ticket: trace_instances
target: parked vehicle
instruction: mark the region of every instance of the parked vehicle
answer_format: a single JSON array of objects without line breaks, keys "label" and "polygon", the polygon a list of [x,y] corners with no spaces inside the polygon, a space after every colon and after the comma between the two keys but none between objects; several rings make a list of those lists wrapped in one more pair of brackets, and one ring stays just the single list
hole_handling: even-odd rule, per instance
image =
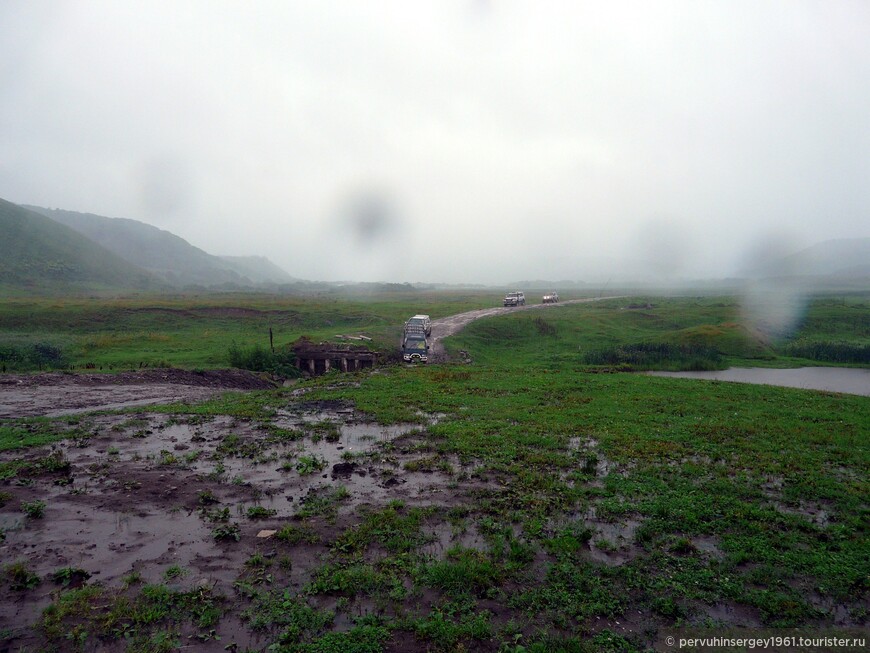
[{"label": "parked vehicle", "polygon": [[503,301],[503,306],[507,307],[510,306],[521,306],[525,305],[525,300],[524,293],[520,291],[513,292],[507,293]]},{"label": "parked vehicle", "polygon": [[422,326],[424,329],[426,337],[431,336],[431,321],[429,315],[419,314],[408,319],[408,320],[405,324],[405,330],[409,326]]},{"label": "parked vehicle", "polygon": [[559,303],[559,296],[554,290],[553,292],[545,294],[542,299],[542,303],[546,304],[549,303]]}]

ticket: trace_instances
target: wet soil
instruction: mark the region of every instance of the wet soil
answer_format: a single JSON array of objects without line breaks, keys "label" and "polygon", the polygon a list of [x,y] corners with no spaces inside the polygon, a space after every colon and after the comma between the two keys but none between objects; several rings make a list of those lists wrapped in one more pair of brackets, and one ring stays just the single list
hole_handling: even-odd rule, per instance
[{"label": "wet soil", "polygon": [[169,368],[102,374],[82,374],[76,373],[0,374],[0,418],[9,418],[39,416],[57,416],[99,410],[107,410],[135,406],[180,402],[198,402],[228,391],[241,391],[273,388],[275,383],[252,373],[235,369],[198,371]]},{"label": "wet soil", "polygon": [[[5,644],[11,651],[39,643],[32,626],[61,588],[49,579],[60,568],[82,569],[90,575],[90,582],[121,589],[134,573],[141,583],[166,583],[175,588],[205,587],[232,600],[238,583],[260,582],[246,562],[255,555],[287,558],[286,570],[270,569],[282,585],[301,589],[328,554],[327,543],[355,521],[360,506],[382,507],[395,500],[410,506],[452,506],[466,501],[469,492],[491,487],[484,479],[470,479],[459,488],[449,475],[405,465],[420,458],[428,435],[420,424],[381,425],[370,423],[346,405],[299,404],[281,409],[275,418],[267,422],[222,417],[174,416],[155,414],[85,416],[92,437],[0,454],[0,461],[20,460],[36,465],[48,455],[65,461],[69,466],[52,473],[22,474],[0,482],[4,498],[0,507],[0,557],[7,564],[21,561],[42,580],[34,589],[13,592],[0,606],[0,630],[13,635]],[[261,646],[245,628],[232,629],[237,612],[218,627],[222,647],[236,643],[240,649]],[[470,545],[478,540],[471,535],[454,540],[435,525],[426,528],[434,556],[457,542]],[[274,537],[281,528],[305,524],[313,539],[290,546]],[[344,496],[321,513],[311,509],[319,498],[333,497],[340,488]],[[41,518],[27,516],[21,506],[38,500],[46,504]],[[238,538],[216,539],[216,531],[238,527]],[[453,459],[455,473],[468,475],[472,470]],[[172,567],[184,571],[178,579],[166,577]]]}]

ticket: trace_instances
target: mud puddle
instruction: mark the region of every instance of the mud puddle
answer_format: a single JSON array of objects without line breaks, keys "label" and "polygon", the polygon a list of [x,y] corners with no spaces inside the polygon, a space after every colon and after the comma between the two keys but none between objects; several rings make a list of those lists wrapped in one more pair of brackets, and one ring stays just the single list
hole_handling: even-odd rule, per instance
[{"label": "mud puddle", "polygon": [[[399,438],[425,438],[420,424],[381,425],[359,421],[352,409],[284,411],[274,420],[265,422],[222,417],[206,418],[157,414],[96,416],[89,419],[90,437],[0,454],[0,461],[24,460],[33,467],[48,458],[62,462],[54,472],[16,475],[2,481],[3,503],[0,507],[0,555],[8,563],[21,562],[41,580],[34,589],[17,593],[0,608],[0,630],[7,628],[24,638],[15,645],[28,645],[29,628],[60,588],[49,577],[62,568],[82,569],[90,575],[89,583],[121,588],[132,576],[140,583],[165,583],[181,589],[205,585],[232,600],[237,582],[262,582],[245,563],[254,555],[275,556],[279,546],[285,553],[287,571],[269,571],[286,584],[302,587],[325,553],[324,545],[301,543],[288,549],[273,538],[258,538],[258,533],[300,523],[297,517],[313,498],[331,498],[340,487],[343,492],[332,517],[314,515],[313,526],[331,533],[330,519],[348,520],[361,504],[384,505],[394,500],[423,504],[452,503],[451,477],[443,473],[406,472],[402,464],[413,456],[386,450]],[[22,505],[43,502],[41,517],[26,516]]]}]

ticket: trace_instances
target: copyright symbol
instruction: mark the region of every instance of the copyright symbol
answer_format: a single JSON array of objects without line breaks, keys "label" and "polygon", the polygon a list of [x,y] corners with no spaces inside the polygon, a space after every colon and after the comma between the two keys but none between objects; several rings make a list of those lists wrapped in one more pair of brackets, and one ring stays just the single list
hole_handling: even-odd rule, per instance
[{"label": "copyright symbol", "polygon": [[666,643],[668,646],[672,646],[675,644],[675,640],[674,637],[670,636],[669,636],[667,637],[666,638]]}]

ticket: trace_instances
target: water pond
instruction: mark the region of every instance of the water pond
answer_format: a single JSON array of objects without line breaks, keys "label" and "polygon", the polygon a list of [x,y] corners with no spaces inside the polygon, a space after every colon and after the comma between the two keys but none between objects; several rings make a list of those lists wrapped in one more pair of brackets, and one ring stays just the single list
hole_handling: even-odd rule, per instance
[{"label": "water pond", "polygon": [[761,384],[870,396],[870,369],[855,368],[809,367],[786,369],[752,368],[735,368],[725,370],[692,372],[649,372],[650,375],[660,376]]}]

